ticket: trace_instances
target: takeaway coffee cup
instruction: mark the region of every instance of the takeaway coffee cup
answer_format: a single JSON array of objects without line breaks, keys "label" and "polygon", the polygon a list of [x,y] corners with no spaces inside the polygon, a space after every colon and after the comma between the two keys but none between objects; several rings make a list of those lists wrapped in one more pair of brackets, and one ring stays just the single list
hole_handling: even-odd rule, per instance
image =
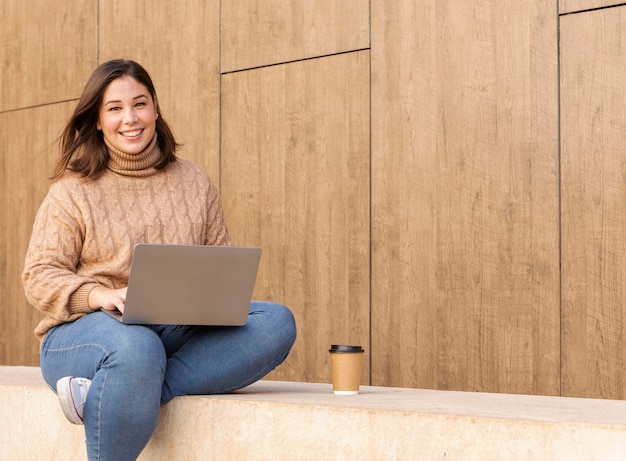
[{"label": "takeaway coffee cup", "polygon": [[359,393],[362,363],[364,350],[361,346],[337,345],[332,345],[329,351],[330,356],[333,390],[335,395],[351,395]]}]

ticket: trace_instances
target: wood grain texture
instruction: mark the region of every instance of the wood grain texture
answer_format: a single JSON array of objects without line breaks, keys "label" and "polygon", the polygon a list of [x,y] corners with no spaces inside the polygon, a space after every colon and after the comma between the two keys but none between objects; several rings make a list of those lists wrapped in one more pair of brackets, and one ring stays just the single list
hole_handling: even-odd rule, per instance
[{"label": "wood grain texture", "polygon": [[557,72],[556,21],[547,20],[555,15],[557,1],[483,1],[459,2],[422,0],[417,2],[372,2],[372,321],[372,380],[375,385],[559,395],[559,313]]},{"label": "wood grain texture", "polygon": [[222,72],[227,72],[356,50],[369,47],[369,2],[365,0],[234,0],[222,3]]},{"label": "wood grain texture", "polygon": [[362,382],[369,383],[369,125],[369,52],[365,51],[229,74],[223,77],[222,146],[222,193],[231,234],[236,244],[261,246],[264,250],[254,298],[284,303],[293,310],[299,329],[299,336],[293,351],[285,364],[278,369],[273,378],[315,382],[330,382],[328,350],[332,343],[361,344],[366,350]]},{"label": "wood grain texture", "polygon": [[623,1],[617,0],[559,0],[559,13],[562,14],[585,11],[593,9],[609,7],[619,5],[623,5]]},{"label": "wood grain texture", "polygon": [[0,112],[71,99],[80,96],[84,82],[84,75],[90,71],[96,63],[97,42],[97,2],[86,0],[68,0],[61,2],[41,2],[37,0],[3,0],[1,4],[0,35]]},{"label": "wood grain texture", "polygon": [[100,62],[117,58],[133,59],[145,67],[152,77],[158,94],[160,111],[170,125],[178,142],[185,144],[179,155],[205,167],[215,180],[219,181],[219,118],[220,104],[219,47],[220,33],[219,0],[197,0],[181,2],[156,1],[152,2],[126,2],[119,0],[103,2],[100,8]]},{"label": "wood grain texture", "polygon": [[54,143],[73,107],[74,103],[63,103],[0,114],[0,209],[0,240],[2,247],[0,254],[0,365],[38,365],[39,342],[32,332],[42,316],[38,311],[27,303],[21,281],[21,275],[35,215],[41,201],[47,192],[49,184],[48,178],[52,171],[52,161],[58,157],[58,150]]},{"label": "wood grain texture", "polygon": [[623,109],[626,104],[626,84],[623,77],[626,73],[626,6],[568,16],[561,18],[561,134],[563,255],[562,259],[563,287],[562,329],[563,333],[563,395],[618,399],[626,398],[626,363],[624,359],[626,324],[624,305],[626,301],[626,167],[624,144],[626,137],[626,116]]}]

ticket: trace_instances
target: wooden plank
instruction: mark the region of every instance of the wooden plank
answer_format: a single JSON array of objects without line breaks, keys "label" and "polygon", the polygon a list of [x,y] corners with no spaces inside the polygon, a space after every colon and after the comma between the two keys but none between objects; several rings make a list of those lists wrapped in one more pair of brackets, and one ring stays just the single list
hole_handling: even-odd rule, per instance
[{"label": "wooden plank", "polygon": [[2,45],[2,57],[0,64],[0,112],[71,99],[80,96],[85,78],[96,63],[97,49],[97,36],[95,32],[97,25],[97,2],[85,0],[72,0],[60,2],[43,2],[36,0],[2,0],[1,12],[0,43]]},{"label": "wooden plank", "polygon": [[625,2],[618,0],[559,0],[559,14],[564,14],[584,11],[593,9],[609,7],[619,5],[623,5]]},{"label": "wooden plank", "polygon": [[59,156],[55,142],[76,103],[62,103],[0,114],[0,166],[0,208],[2,215],[0,222],[0,241],[3,247],[0,256],[0,365],[39,365],[39,343],[32,331],[43,316],[27,303],[21,281],[21,274],[36,212],[49,187],[48,177],[52,174],[52,161]]},{"label": "wooden plank", "polygon": [[331,343],[356,343],[366,348],[362,382],[369,383],[369,52],[364,51],[229,74],[223,77],[222,146],[222,188],[225,208],[235,245],[259,245],[264,249],[255,297],[285,303],[294,311],[299,329],[299,336],[293,351],[285,364],[274,374],[273,378],[314,382],[330,382],[328,350]]},{"label": "wooden plank", "polygon": [[562,367],[563,381],[563,395],[619,399],[626,398],[626,363],[624,359],[626,322],[624,307],[626,300],[626,197],[624,143],[626,136],[626,115],[623,109],[626,102],[626,84],[623,77],[626,72],[626,7],[620,7],[561,17],[561,138],[562,190],[563,355]]},{"label": "wooden plank", "polygon": [[557,77],[556,21],[545,20],[556,15],[556,1],[480,1],[422,0],[415,2],[372,1],[372,326],[372,385],[559,395],[559,311]]},{"label": "wooden plank", "polygon": [[113,0],[100,4],[100,62],[117,58],[133,59],[141,64],[150,74],[158,92],[160,111],[170,125],[177,140],[184,144],[181,155],[205,167],[215,180],[219,180],[219,90],[220,80],[219,73],[219,0],[193,0],[182,2],[157,1],[153,2],[126,2],[119,0]]},{"label": "wooden plank", "polygon": [[325,0],[235,0],[222,3],[222,72],[227,72],[362,49],[369,47],[369,2],[365,0],[349,0],[345,1]]}]

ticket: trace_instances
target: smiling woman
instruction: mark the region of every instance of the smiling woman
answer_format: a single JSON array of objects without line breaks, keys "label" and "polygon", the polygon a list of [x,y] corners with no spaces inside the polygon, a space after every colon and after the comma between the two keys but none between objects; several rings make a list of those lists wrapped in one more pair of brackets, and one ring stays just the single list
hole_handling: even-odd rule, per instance
[{"label": "smiling woman", "polygon": [[151,438],[161,405],[180,395],[228,393],[257,381],[283,362],[295,341],[296,329],[292,312],[282,304],[252,301],[245,326],[222,327],[187,325],[125,325],[101,311],[124,310],[131,258],[137,243],[200,245],[231,245],[217,187],[202,168],[175,155],[178,146],[165,120],[158,114],[157,97],[150,77],[138,63],[116,59],[103,64],[94,71],[61,137],[61,154],[52,184],[36,216],[22,276],[26,295],[30,303],[46,315],[34,331],[41,343],[41,370],[46,383],[57,392],[64,414],[72,423],[85,425],[88,459],[135,460]]},{"label": "smiling woman", "polygon": [[61,136],[61,155],[54,172],[53,179],[60,179],[68,169],[88,178],[97,179],[109,166],[111,147],[131,155],[141,152],[155,139],[158,146],[158,160],[152,166],[157,169],[163,169],[168,164],[176,160],[176,150],[180,147],[163,115],[159,116],[156,90],[151,78],[144,68],[135,62],[126,60],[112,60],[102,64],[95,69],[87,83],[76,108]]}]

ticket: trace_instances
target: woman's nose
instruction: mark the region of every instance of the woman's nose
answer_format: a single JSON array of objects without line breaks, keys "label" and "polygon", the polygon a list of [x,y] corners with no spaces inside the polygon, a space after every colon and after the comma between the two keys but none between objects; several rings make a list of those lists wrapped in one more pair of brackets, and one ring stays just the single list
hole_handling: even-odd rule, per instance
[{"label": "woman's nose", "polygon": [[126,111],[125,111],[124,115],[123,120],[125,123],[130,124],[135,123],[137,119],[137,116],[135,112],[131,109]]}]

